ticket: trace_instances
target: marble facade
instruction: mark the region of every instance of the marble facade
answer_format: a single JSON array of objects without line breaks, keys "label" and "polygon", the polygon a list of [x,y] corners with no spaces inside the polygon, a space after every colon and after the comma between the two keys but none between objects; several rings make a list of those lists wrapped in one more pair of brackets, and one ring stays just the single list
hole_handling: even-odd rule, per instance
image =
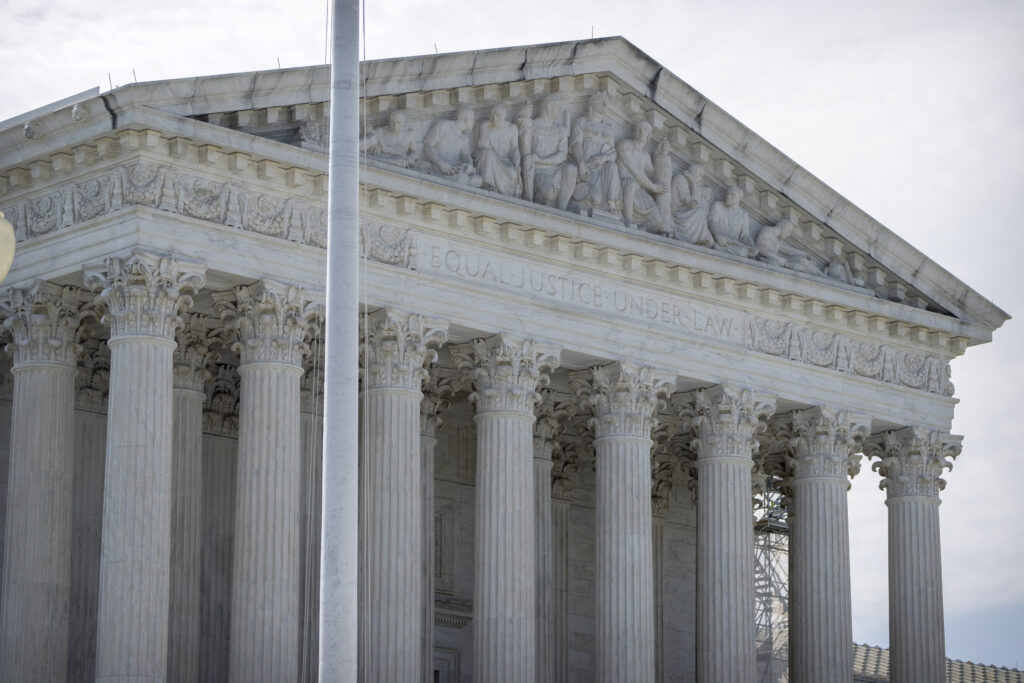
[{"label": "marble facade", "polygon": [[[948,362],[991,337],[1007,315],[621,38],[364,63],[361,204],[362,463],[360,471],[360,673],[366,681],[753,681],[754,672],[752,469],[784,480],[793,516],[791,675],[794,681],[852,681],[847,489],[863,454],[874,459],[888,499],[890,581],[893,682],[929,680],[944,668],[939,520],[942,471],[960,451],[960,439],[949,433],[955,401]],[[20,240],[4,298],[9,369],[0,384],[3,586],[0,596],[0,680],[316,681],[322,353],[328,71],[308,68],[130,85],[0,131],[0,204]]]}]

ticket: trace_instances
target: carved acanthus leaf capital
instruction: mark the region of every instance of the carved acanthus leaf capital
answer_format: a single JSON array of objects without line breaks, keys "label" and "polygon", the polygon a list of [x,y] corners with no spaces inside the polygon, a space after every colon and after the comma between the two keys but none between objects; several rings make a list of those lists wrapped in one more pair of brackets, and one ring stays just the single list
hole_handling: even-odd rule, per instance
[{"label": "carved acanthus leaf capital", "polygon": [[620,361],[573,374],[570,378],[584,405],[591,408],[595,416],[592,425],[597,439],[615,436],[621,436],[649,438],[657,423],[655,413],[663,404],[663,399],[675,390],[675,375],[660,371],[651,366],[641,366],[624,361]]},{"label": "carved acanthus leaf capital", "polygon": [[532,416],[536,405],[541,399],[538,390],[546,386],[549,380],[549,374],[560,362],[560,351],[543,345],[533,340],[525,339],[502,333],[488,338],[457,346],[452,349],[452,356],[466,380],[471,381],[474,390],[469,399],[476,403],[477,412],[510,411],[527,413]]},{"label": "carved acanthus leaf capital", "polygon": [[576,413],[577,407],[576,402],[559,400],[559,396],[550,388],[540,389],[541,399],[535,410],[537,420],[534,424],[534,451],[535,457],[551,458],[558,445],[558,441],[565,428],[566,422]]},{"label": "carved acanthus leaf capital", "polygon": [[269,280],[264,280],[254,285],[236,287],[234,292],[213,293],[214,308],[236,334],[238,340],[231,348],[239,356],[241,365],[264,362],[275,362],[301,367],[303,357],[310,352],[305,339],[316,330],[316,321],[322,317],[322,307],[308,298],[304,289]]},{"label": "carved acanthus leaf capital", "polygon": [[941,477],[943,469],[952,469],[952,460],[960,454],[962,437],[939,431],[932,431],[911,427],[883,433],[880,437],[871,439],[865,443],[864,452],[870,458],[879,458],[872,466],[883,478],[879,487],[886,490],[888,499],[903,497],[926,497],[937,498],[947,483]]},{"label": "carved acanthus leaf capital", "polygon": [[104,263],[84,266],[84,283],[96,293],[96,306],[104,312],[102,322],[110,327],[111,341],[123,336],[154,336],[173,340],[176,332],[182,325],[182,314],[192,306],[192,299],[186,292],[197,292],[204,284],[206,267],[200,264],[183,262],[175,258],[134,249],[128,256],[107,258]]},{"label": "carved acanthus leaf capital", "polygon": [[447,339],[447,323],[430,319],[420,315],[389,309],[380,309],[363,317],[363,340],[361,348],[364,387],[368,389],[387,388],[400,388],[418,392],[427,376],[426,365],[436,360],[437,352],[427,346],[441,346]]},{"label": "carved acanthus leaf capital", "polygon": [[211,376],[205,385],[206,399],[204,403],[203,424],[203,431],[233,437],[238,435],[239,376],[236,368],[230,365],[217,363],[211,372]]},{"label": "carved acanthus leaf capital", "polygon": [[317,341],[312,346],[312,351],[304,363],[304,373],[300,382],[300,411],[306,414],[323,415],[324,379],[325,365],[322,344]]},{"label": "carved acanthus leaf capital", "polygon": [[775,412],[775,398],[746,389],[723,384],[707,389],[699,389],[694,392],[695,413],[694,426],[697,436],[692,445],[699,459],[718,457],[736,457],[750,459],[759,447],[755,435],[765,430],[768,418]]},{"label": "carved acanthus leaf capital", "polygon": [[6,305],[4,327],[9,331],[14,340],[4,348],[11,356],[13,369],[25,364],[52,363],[74,367],[83,348],[77,342],[80,319],[77,290],[71,287],[63,287],[44,281],[37,281],[26,288],[11,288]]},{"label": "carved acanthus leaf capital", "polygon": [[421,435],[434,438],[442,423],[441,414],[450,408],[450,398],[454,392],[455,382],[454,378],[441,375],[435,365],[428,369],[426,379],[423,386],[423,397],[421,401]]},{"label": "carved acanthus leaf capital", "polygon": [[832,477],[846,479],[857,474],[860,467],[860,457],[856,452],[870,433],[871,417],[864,415],[853,414],[847,411],[823,406],[794,412],[792,416],[792,427],[794,435],[790,440],[787,467],[796,480],[812,477]]},{"label": "carved acanthus leaf capital", "polygon": [[211,376],[208,365],[219,360],[219,352],[211,349],[211,343],[219,335],[210,327],[217,321],[209,316],[193,313],[185,317],[185,324],[176,334],[177,347],[174,352],[173,384],[175,388],[203,391],[204,384]]}]

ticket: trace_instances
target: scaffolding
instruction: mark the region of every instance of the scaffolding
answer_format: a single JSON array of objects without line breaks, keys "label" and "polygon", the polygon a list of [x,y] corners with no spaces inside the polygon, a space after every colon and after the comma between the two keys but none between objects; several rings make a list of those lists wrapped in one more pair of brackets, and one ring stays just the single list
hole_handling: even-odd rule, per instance
[{"label": "scaffolding", "polygon": [[755,522],[754,526],[756,662],[756,683],[789,683],[788,662],[789,539],[786,509],[782,506],[783,496],[780,488],[781,478],[765,474],[764,481],[755,499]]}]

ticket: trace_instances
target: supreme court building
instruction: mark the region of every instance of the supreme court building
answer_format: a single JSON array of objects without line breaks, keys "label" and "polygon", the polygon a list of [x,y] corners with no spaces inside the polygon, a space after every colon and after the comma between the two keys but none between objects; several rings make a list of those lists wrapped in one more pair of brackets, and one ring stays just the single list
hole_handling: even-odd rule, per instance
[{"label": "supreme court building", "polygon": [[[887,493],[889,578],[891,681],[945,681],[939,513],[943,471],[959,451],[949,362],[985,341],[1009,316],[623,39],[611,39],[366,62],[362,72],[361,202],[362,310],[359,653],[361,680],[372,682],[750,682],[756,679],[752,494],[771,479],[788,499],[790,538],[790,680],[805,683],[853,680],[847,488],[864,454]],[[8,367],[0,375],[0,512],[3,516],[0,681],[311,681],[317,678],[320,498],[329,72],[319,66],[128,85],[48,111],[0,130],[0,208],[17,229],[18,251],[3,294]]]}]

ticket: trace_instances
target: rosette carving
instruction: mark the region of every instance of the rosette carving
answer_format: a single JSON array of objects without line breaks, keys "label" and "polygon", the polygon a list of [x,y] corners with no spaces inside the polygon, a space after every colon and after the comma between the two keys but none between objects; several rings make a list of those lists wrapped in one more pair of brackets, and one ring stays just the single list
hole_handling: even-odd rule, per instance
[{"label": "rosette carving", "polygon": [[104,263],[84,267],[84,283],[97,293],[95,301],[98,309],[104,312],[101,321],[110,327],[112,341],[122,336],[153,336],[172,339],[183,323],[182,314],[192,306],[192,298],[184,292],[196,292],[204,285],[206,267],[199,264],[182,262],[173,257],[134,250],[126,257],[108,257]]},{"label": "rosette carving", "polygon": [[447,339],[447,324],[418,315],[390,309],[380,309],[363,317],[364,336],[361,348],[364,387],[368,389],[381,388],[401,388],[418,392],[429,375],[424,366],[437,360],[437,353],[429,345],[441,346]]},{"label": "rosette carving", "polygon": [[766,430],[767,420],[775,411],[775,399],[753,391],[726,385],[719,385],[708,389],[699,389],[694,392],[695,411],[694,426],[697,436],[691,444],[699,458],[716,457],[734,457],[748,459],[757,452],[758,444],[755,435]]},{"label": "rosette carving", "polygon": [[952,461],[960,454],[962,437],[950,435],[941,431],[930,431],[912,427],[883,433],[880,438],[873,439],[865,444],[865,455],[879,460],[871,465],[883,478],[879,487],[886,490],[888,498],[925,496],[937,499],[947,483],[941,477],[943,469],[952,469]]},{"label": "rosette carving", "polygon": [[71,287],[63,287],[44,281],[37,281],[26,288],[11,288],[6,305],[4,326],[13,337],[13,341],[4,348],[11,357],[13,368],[30,363],[54,363],[74,367],[83,348],[77,342],[80,317],[77,290]]},{"label": "rosette carving", "polygon": [[322,315],[322,308],[308,299],[304,289],[269,280],[264,280],[255,285],[236,287],[234,291],[213,294],[215,308],[239,339],[231,348],[239,356],[241,364],[257,362],[278,362],[301,367],[303,357],[310,352],[305,339],[315,330],[315,323]]},{"label": "rosette carving", "polygon": [[596,439],[614,436],[624,436],[650,438],[652,431],[657,424],[655,413],[663,404],[662,398],[671,394],[675,389],[675,378],[650,366],[640,366],[622,360],[605,366],[596,367],[591,370],[572,374],[571,380],[584,405],[592,409],[594,416],[592,423]]},{"label": "rosette carving", "polygon": [[474,390],[469,399],[476,403],[477,412],[506,411],[524,412],[532,415],[535,407],[542,400],[538,390],[548,384],[550,371],[557,367],[560,361],[558,351],[544,346],[533,340],[528,340],[502,333],[486,339],[479,339],[453,348],[452,355],[465,380],[471,382]]},{"label": "rosette carving", "polygon": [[812,409],[797,411],[792,414],[792,425],[795,436],[790,439],[787,460],[787,468],[796,479],[812,477],[826,477],[841,478],[849,484],[847,477],[855,476],[860,470],[860,456],[854,453],[870,433],[871,418],[828,407],[817,407]]}]

